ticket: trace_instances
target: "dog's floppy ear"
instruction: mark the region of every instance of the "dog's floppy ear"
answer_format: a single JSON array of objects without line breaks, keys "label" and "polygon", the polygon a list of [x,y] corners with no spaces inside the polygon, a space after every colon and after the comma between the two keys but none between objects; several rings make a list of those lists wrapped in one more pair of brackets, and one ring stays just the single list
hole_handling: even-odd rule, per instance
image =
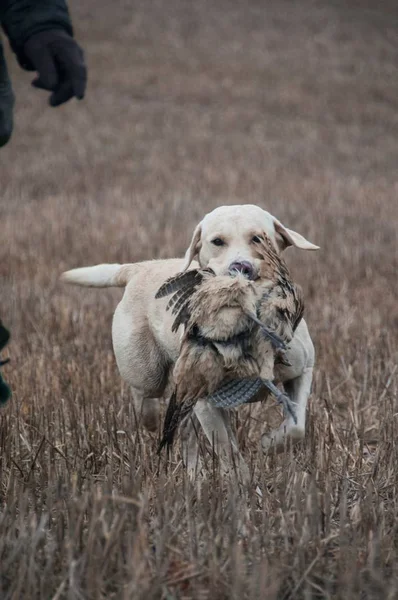
[{"label": "dog's floppy ear", "polygon": [[317,246],[310,242],[300,234],[294,231],[287,228],[283,225],[279,221],[275,219],[274,222],[275,231],[277,235],[276,237],[278,245],[281,251],[285,250],[288,246],[294,246],[300,249],[307,250],[318,250],[320,246]]},{"label": "dog's floppy ear", "polygon": [[187,250],[185,256],[185,261],[183,267],[183,271],[186,271],[189,267],[191,263],[200,251],[201,247],[201,242],[202,226],[200,222],[195,229],[192,238],[190,245]]}]

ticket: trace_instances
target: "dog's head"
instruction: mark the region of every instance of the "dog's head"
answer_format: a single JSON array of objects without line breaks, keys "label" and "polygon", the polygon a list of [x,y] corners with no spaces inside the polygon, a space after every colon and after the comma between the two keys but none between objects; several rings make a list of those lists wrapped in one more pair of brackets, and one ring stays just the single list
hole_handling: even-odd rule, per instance
[{"label": "dog's head", "polygon": [[305,250],[317,250],[319,247],[311,243],[298,233],[287,228],[268,212],[255,205],[236,205],[219,207],[207,214],[195,229],[190,245],[185,256],[184,270],[188,269],[192,261],[197,258],[201,267],[210,267],[218,275],[225,275],[239,272],[252,280],[256,279],[259,271],[261,258],[256,250],[256,246],[264,233],[268,235],[278,252],[282,252],[286,247],[293,246]]}]

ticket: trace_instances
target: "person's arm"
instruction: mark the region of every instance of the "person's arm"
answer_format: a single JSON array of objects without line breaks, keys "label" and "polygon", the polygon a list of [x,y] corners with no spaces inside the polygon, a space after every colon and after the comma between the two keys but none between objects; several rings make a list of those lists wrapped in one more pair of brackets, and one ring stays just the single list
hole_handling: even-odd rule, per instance
[{"label": "person's arm", "polygon": [[50,98],[50,105],[56,106],[65,102],[75,95],[79,99],[84,98],[87,76],[83,52],[73,38],[73,29],[67,5],[64,0],[0,0],[0,21],[20,64],[24,69],[38,72],[38,77],[32,82],[35,87],[48,90],[53,92]]},{"label": "person's arm", "polygon": [[10,42],[11,47],[17,57],[18,61],[23,68],[27,70],[36,70],[29,57],[25,55],[24,47],[28,39],[34,35],[41,32],[55,29],[65,31],[68,35],[73,37],[73,29],[68,9],[64,0],[1,0],[0,16],[2,26]]}]

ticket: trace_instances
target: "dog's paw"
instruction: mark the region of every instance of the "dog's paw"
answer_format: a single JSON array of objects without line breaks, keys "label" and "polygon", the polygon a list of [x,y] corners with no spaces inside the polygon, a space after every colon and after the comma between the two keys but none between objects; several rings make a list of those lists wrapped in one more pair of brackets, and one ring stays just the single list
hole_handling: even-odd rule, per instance
[{"label": "dog's paw", "polygon": [[267,434],[263,434],[261,438],[261,444],[263,453],[266,454],[274,452],[278,453],[283,452],[284,448],[291,443],[295,444],[305,438],[305,430],[298,426],[287,423],[283,423],[279,428]]}]

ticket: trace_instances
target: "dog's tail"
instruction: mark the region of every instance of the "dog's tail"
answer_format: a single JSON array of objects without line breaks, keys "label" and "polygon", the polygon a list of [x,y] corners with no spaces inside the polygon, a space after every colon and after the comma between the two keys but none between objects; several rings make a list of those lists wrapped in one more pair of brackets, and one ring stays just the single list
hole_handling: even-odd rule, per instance
[{"label": "dog's tail", "polygon": [[131,264],[119,265],[121,264],[103,264],[99,265],[74,269],[64,272],[61,276],[61,280],[67,283],[81,286],[92,287],[125,287],[136,270],[137,265]]}]

